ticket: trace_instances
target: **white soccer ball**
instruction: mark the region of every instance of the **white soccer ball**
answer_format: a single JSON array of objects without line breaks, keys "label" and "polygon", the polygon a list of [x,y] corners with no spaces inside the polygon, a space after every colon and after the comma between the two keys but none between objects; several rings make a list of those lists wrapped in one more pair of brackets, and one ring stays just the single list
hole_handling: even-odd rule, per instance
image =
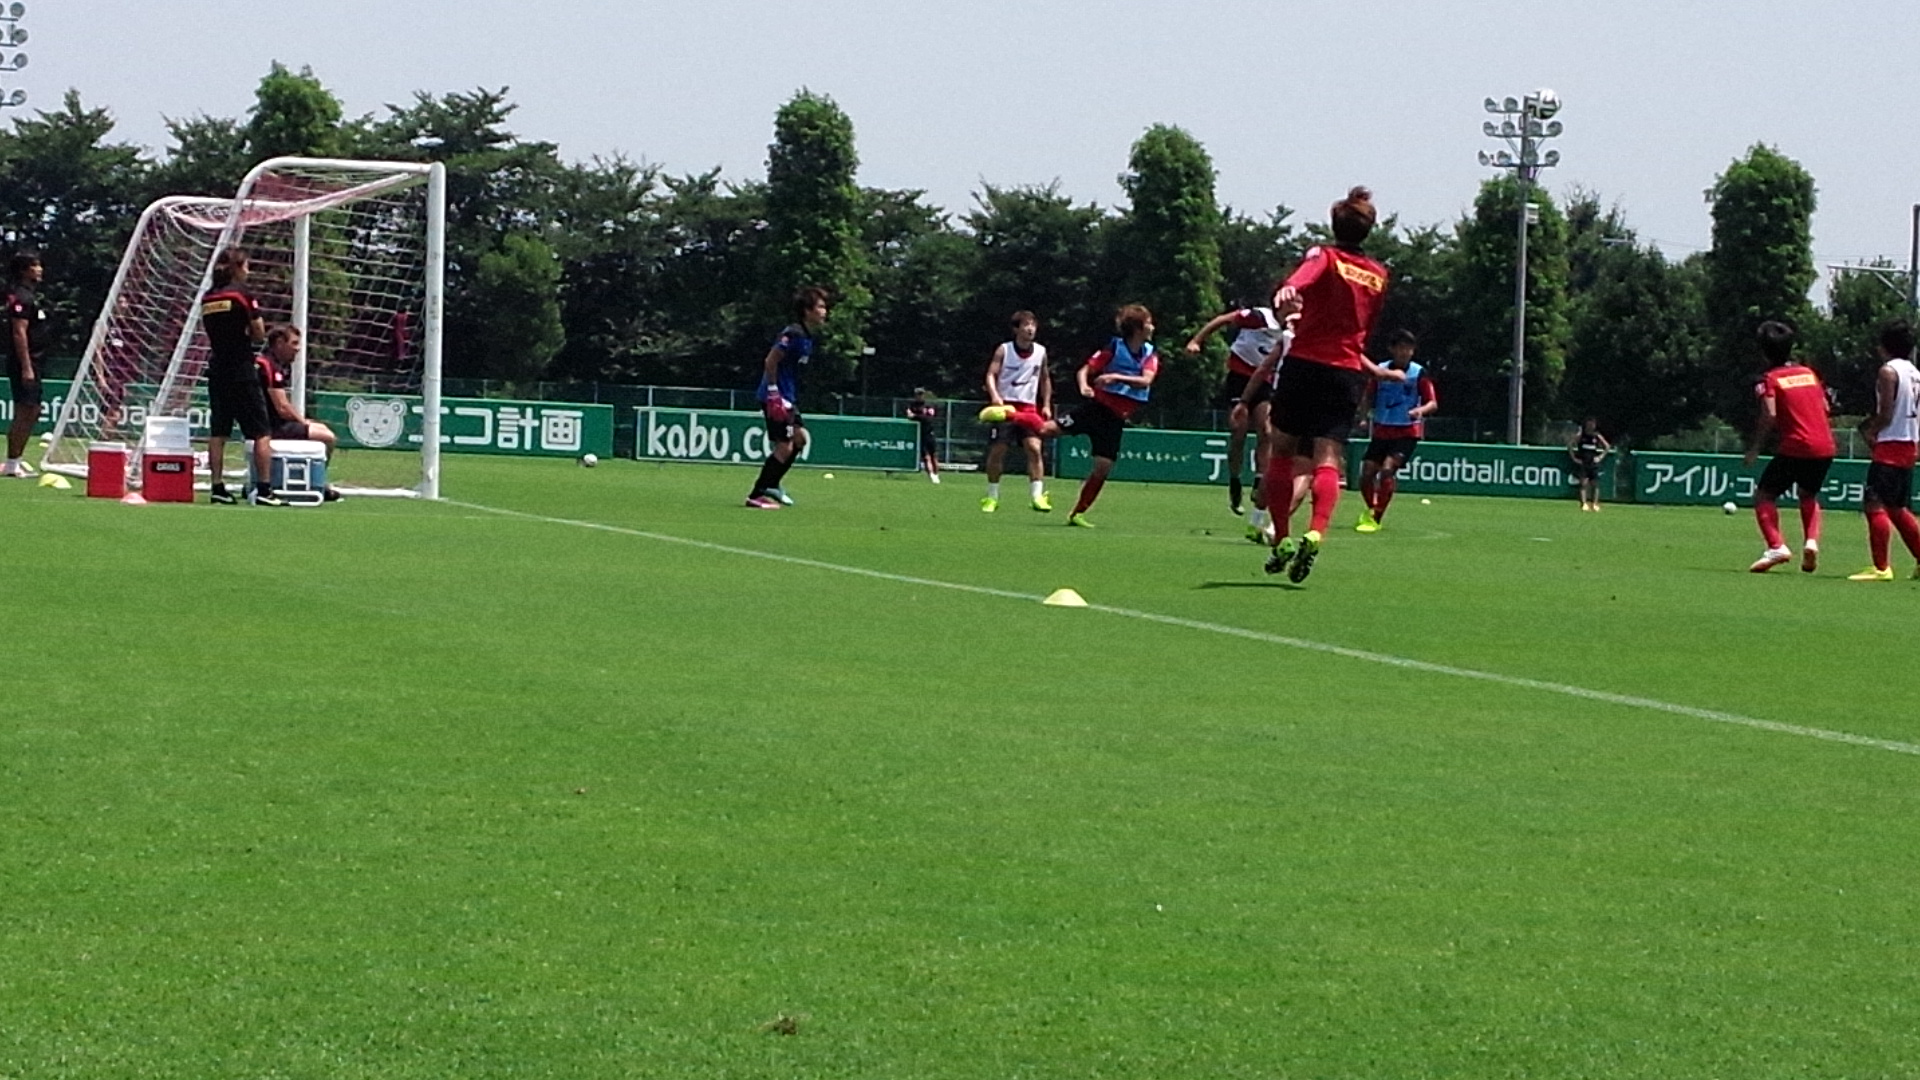
[{"label": "white soccer ball", "polygon": [[1726,501],[1722,506],[1724,514],[1732,515],[1736,513],[1738,509],[1737,503],[1731,501]]},{"label": "white soccer ball", "polygon": [[1533,96],[1536,102],[1535,109],[1535,115],[1543,120],[1552,118],[1561,109],[1561,102],[1556,92],[1548,88],[1540,88]]},{"label": "white soccer ball", "polygon": [[591,468],[597,465],[598,461],[597,455],[591,453],[587,453],[580,456],[579,463],[584,467]]}]

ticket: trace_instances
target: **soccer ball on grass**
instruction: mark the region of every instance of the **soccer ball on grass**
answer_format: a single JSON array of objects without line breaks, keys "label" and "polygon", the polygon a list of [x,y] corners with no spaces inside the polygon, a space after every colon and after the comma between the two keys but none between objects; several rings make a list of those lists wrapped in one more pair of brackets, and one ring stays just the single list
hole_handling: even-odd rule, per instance
[{"label": "soccer ball on grass", "polygon": [[579,459],[580,466],[591,468],[597,465],[598,461],[597,455],[590,453],[585,453]]}]

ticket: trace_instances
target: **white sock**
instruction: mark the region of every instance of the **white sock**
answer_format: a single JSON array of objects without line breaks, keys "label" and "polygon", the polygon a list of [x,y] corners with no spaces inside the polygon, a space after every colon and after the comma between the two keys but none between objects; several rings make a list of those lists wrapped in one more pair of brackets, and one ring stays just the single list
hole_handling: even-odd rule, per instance
[{"label": "white sock", "polygon": [[1815,551],[1819,551],[1819,542],[1815,539],[1806,539],[1804,546],[1804,550]]},{"label": "white sock", "polygon": [[1263,530],[1267,527],[1268,519],[1268,515],[1266,511],[1261,509],[1256,509],[1251,512],[1249,519],[1249,523],[1251,527],[1257,530]]},{"label": "white sock", "polygon": [[997,501],[1000,496],[1000,484],[997,482],[989,482],[987,486],[987,497],[991,498]]},{"label": "white sock", "polygon": [[11,470],[18,470],[23,464],[22,459],[13,457],[8,457],[5,462],[6,467]]},{"label": "white sock", "polygon": [[941,483],[939,474],[936,472],[929,471],[928,475],[931,482],[935,484]]},{"label": "white sock", "polygon": [[1030,499],[1037,502],[1044,494],[1044,481],[1030,481]]}]

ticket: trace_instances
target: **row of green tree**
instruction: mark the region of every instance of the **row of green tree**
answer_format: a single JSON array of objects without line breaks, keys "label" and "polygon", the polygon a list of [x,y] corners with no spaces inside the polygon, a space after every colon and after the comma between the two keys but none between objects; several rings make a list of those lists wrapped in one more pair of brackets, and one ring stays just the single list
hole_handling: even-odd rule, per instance
[{"label": "row of green tree", "polygon": [[[1223,367],[1220,341],[1195,359],[1180,350],[1187,335],[1229,303],[1258,303],[1323,231],[1283,205],[1255,215],[1218,205],[1210,156],[1186,131],[1155,125],[1134,144],[1120,179],[1127,205],[1117,210],[1073,201],[1054,186],[984,187],[960,215],[927,203],[924,192],[860,187],[852,121],[829,99],[803,90],[778,111],[764,179],[724,180],[718,171],[681,176],[619,158],[564,163],[555,145],[516,136],[505,90],[429,95],[354,119],[313,75],[273,65],[246,117],[171,120],[172,146],[161,157],[112,139],[113,117],[69,92],[61,109],[18,120],[0,136],[0,237],[43,251],[63,350],[77,355],[140,208],[163,193],[228,194],[254,162],[279,154],[443,161],[449,166],[448,374],[473,378],[734,386],[749,382],[796,284],[824,283],[837,297],[810,394],[902,395],[918,386],[969,396],[1012,311],[1035,311],[1056,354],[1076,357],[1104,342],[1115,305],[1138,300],[1154,309],[1168,363],[1150,420],[1173,425],[1198,422]],[[1902,294],[1873,273],[1838,278],[1825,312],[1809,304],[1814,180],[1777,150],[1758,145],[1713,182],[1713,249],[1677,262],[1640,240],[1618,212],[1588,192],[1558,202],[1536,189],[1540,220],[1530,238],[1527,398],[1531,432],[1554,420],[1595,415],[1609,432],[1643,441],[1723,418],[1741,423],[1752,411],[1753,328],[1762,318],[1788,318],[1851,412],[1866,408],[1875,327],[1904,310]],[[1447,226],[1384,222],[1369,247],[1394,273],[1380,332],[1412,328],[1443,383],[1445,412],[1501,431],[1510,361],[1517,184],[1510,178],[1485,182],[1470,214]]]}]

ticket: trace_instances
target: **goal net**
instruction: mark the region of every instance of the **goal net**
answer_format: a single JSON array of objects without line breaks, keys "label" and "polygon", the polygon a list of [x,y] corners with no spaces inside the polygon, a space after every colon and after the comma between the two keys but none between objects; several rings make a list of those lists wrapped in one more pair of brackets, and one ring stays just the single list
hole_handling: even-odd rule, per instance
[{"label": "goal net", "polygon": [[336,484],[371,492],[438,496],[440,334],[444,254],[444,170],[439,165],[278,157],[255,166],[232,199],[170,195],[148,206],[138,221],[42,459],[47,469],[84,475],[89,443],[124,442],[136,457],[149,418],[186,418],[195,437],[205,438],[208,419],[204,378],[210,348],[199,321],[199,298],[210,288],[215,260],[224,249],[239,248],[250,258],[246,285],[269,326],[283,322],[301,330],[302,349],[290,372],[289,397],[304,416],[328,423],[349,446],[348,415],[377,395],[383,417],[399,395],[420,395],[416,435],[382,438],[402,450],[352,450],[336,454],[328,472]]}]

